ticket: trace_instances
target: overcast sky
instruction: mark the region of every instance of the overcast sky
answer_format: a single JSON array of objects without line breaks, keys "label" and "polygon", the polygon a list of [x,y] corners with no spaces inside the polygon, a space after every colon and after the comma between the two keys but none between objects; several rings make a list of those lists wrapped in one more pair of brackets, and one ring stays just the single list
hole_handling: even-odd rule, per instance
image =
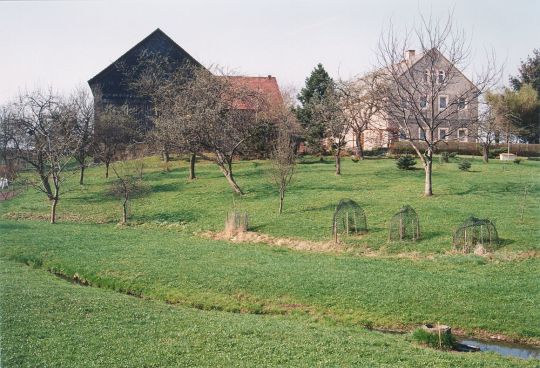
[{"label": "overcast sky", "polygon": [[509,74],[515,74],[520,61],[532,53],[533,48],[540,48],[540,0],[461,0],[427,1],[423,0],[329,1],[272,0],[266,1],[247,0],[199,1],[107,1],[103,0],[73,1],[0,1],[0,103],[12,98],[21,90],[51,85],[62,93],[83,84],[156,28],[160,28],[204,65],[219,64],[246,75],[275,75],[281,86],[301,87],[306,77],[317,63],[321,62],[332,76],[350,77],[368,70],[375,62],[375,50],[380,31],[391,21],[399,29],[418,21],[418,13],[444,15],[453,9],[456,23],[468,33],[473,50],[473,64],[482,65],[486,48],[495,50],[498,61],[505,64],[505,83]]}]

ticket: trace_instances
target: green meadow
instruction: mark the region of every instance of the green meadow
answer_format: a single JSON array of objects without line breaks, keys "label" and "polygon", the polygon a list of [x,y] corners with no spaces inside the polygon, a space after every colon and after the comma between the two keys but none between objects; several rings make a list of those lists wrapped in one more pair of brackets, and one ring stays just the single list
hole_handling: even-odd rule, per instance
[{"label": "green meadow", "polygon": [[[196,181],[187,180],[187,163],[183,158],[170,162],[169,172],[157,158],[146,158],[143,179],[147,192],[131,200],[129,225],[120,227],[120,201],[109,194],[111,178],[105,179],[102,165],[88,168],[85,185],[79,187],[77,173],[68,173],[58,208],[58,224],[47,223],[49,204],[44,196],[29,188],[8,201],[0,202],[1,316],[2,365],[7,367],[62,366],[389,366],[477,367],[538,366],[538,361],[525,361],[487,353],[440,352],[416,345],[409,334],[385,334],[376,330],[411,331],[422,323],[439,322],[451,325],[457,334],[488,338],[493,336],[540,345],[540,203],[540,169],[540,162],[527,160],[515,165],[494,160],[487,165],[473,158],[471,172],[460,172],[455,161],[434,166],[434,197],[423,198],[423,170],[399,171],[392,159],[369,159],[356,163],[345,157],[341,177],[334,176],[333,162],[303,157],[285,199],[285,212],[278,216],[278,194],[272,184],[267,161],[241,161],[235,165],[236,179],[247,195],[235,197],[214,163],[198,162]],[[344,239],[338,250],[327,252],[288,249],[277,245],[209,239],[204,233],[222,231],[226,214],[234,208],[249,213],[250,231],[314,244],[331,242],[332,214],[339,199],[352,198],[365,209],[369,231],[363,235]],[[495,251],[483,256],[459,254],[452,247],[452,232],[470,215],[494,220],[501,240]],[[418,242],[388,242],[388,219],[406,203],[415,208],[419,216],[422,236]]]}]

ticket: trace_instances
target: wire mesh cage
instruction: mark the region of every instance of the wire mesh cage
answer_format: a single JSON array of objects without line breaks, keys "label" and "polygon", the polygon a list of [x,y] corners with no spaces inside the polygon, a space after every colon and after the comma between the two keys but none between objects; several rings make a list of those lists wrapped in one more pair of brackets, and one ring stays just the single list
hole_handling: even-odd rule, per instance
[{"label": "wire mesh cage", "polygon": [[453,245],[455,249],[462,251],[466,253],[473,251],[479,246],[483,247],[487,251],[492,251],[499,242],[498,234],[494,223],[488,219],[481,219],[471,216],[454,232],[453,239]]},{"label": "wire mesh cage", "polygon": [[364,210],[354,201],[350,199],[341,199],[336,208],[333,217],[333,237],[337,243],[339,235],[352,235],[367,233],[367,219]]},{"label": "wire mesh cage", "polygon": [[398,241],[408,240],[417,241],[420,237],[420,225],[418,216],[415,210],[410,205],[405,205],[396,213],[392,217],[389,224],[389,241],[393,241],[400,240]]}]

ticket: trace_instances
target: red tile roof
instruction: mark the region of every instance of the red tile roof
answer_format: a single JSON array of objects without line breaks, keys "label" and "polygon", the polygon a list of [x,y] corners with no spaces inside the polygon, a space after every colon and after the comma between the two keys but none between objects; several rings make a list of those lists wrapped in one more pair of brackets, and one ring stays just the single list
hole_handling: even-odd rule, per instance
[{"label": "red tile roof", "polygon": [[[223,78],[228,78],[233,87],[245,88],[249,91],[260,93],[264,97],[269,108],[279,105],[283,102],[281,94],[276,78],[271,76],[263,77],[233,76],[228,76]],[[241,106],[237,106],[241,109],[255,109],[251,106],[248,106],[244,103],[240,103]]]}]

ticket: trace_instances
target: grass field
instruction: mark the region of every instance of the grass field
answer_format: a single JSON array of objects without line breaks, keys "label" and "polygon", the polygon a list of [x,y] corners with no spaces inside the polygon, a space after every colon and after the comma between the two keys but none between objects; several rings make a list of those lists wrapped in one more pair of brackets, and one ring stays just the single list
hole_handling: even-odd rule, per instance
[{"label": "grass field", "polygon": [[[3,261],[2,294],[2,359],[6,366],[61,366],[74,357],[116,366],[219,365],[312,365],[411,366],[426,362],[430,366],[534,366],[534,362],[517,361],[495,356],[436,352],[415,346],[408,335],[395,336],[368,331],[366,327],[411,329],[421,323],[438,321],[452,325],[454,331],[479,336],[502,335],[508,338],[540,344],[540,279],[539,186],[534,187],[525,199],[524,187],[540,180],[540,162],[524,161],[519,165],[473,161],[473,172],[460,172],[455,163],[435,166],[433,198],[422,198],[423,171],[398,172],[392,160],[368,160],[357,163],[345,160],[342,177],[334,177],[332,164],[304,160],[287,196],[284,215],[277,216],[278,197],[271,187],[266,161],[240,162],[236,167],[238,183],[248,192],[243,198],[233,200],[235,206],[249,212],[252,231],[283,237],[323,241],[330,240],[332,212],[340,198],[353,198],[367,210],[369,233],[359,238],[347,240],[347,253],[323,254],[248,243],[237,244],[201,238],[200,231],[221,231],[226,212],[234,206],[229,186],[213,164],[198,164],[198,180],[188,182],[186,161],[173,161],[170,172],[164,172],[156,158],[147,159],[144,179],[152,193],[132,201],[132,226],[116,227],[120,214],[119,201],[109,196],[102,166],[89,169],[85,186],[78,187],[76,173],[67,180],[68,191],[59,203],[59,225],[45,223],[49,203],[31,190],[0,204],[0,256]],[[486,257],[451,253],[451,231],[470,214],[494,219],[503,242],[497,251]],[[387,243],[387,219],[404,204],[411,204],[420,214],[423,239],[416,243]],[[75,278],[101,289],[73,286],[50,273],[70,279]],[[102,324],[112,326],[102,338],[94,337]],[[87,304],[91,310],[89,321],[81,317]],[[141,354],[130,356],[125,351],[141,348]],[[98,353],[108,345],[115,347],[105,354]],[[30,313],[17,306],[26,304]],[[155,348],[164,353],[151,354]]]}]

